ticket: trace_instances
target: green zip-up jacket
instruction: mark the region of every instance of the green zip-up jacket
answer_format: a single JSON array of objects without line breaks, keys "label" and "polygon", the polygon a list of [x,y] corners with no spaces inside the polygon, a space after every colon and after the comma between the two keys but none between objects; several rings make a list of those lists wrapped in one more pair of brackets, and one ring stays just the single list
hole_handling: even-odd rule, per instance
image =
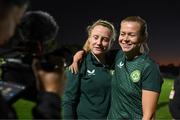
[{"label": "green zip-up jacket", "polygon": [[66,72],[67,78],[67,84],[66,86],[62,104],[63,106],[63,115],[64,119],[106,119],[109,111],[110,105],[111,95],[110,97],[111,91],[111,73],[107,66],[102,64],[98,62],[92,53],[88,53],[83,62],[82,63],[81,68],[78,74],[72,74],[71,71],[67,70]]}]

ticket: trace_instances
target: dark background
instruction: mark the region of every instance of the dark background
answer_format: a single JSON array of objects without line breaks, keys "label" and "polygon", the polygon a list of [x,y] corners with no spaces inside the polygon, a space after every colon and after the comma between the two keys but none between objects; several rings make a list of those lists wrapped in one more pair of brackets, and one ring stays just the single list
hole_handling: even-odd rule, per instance
[{"label": "dark background", "polygon": [[[155,1],[151,0],[147,1],[129,0],[124,1],[120,0],[113,1],[113,0],[104,1],[92,0],[85,0],[81,1],[75,0],[70,1],[66,0],[67,1],[57,0],[31,0],[31,4],[29,10],[40,10],[45,11],[51,14],[55,18],[58,23],[60,27],[59,33],[57,39],[61,45],[70,45],[74,44],[83,45],[86,39],[87,35],[86,31],[86,27],[91,24],[98,19],[104,19],[114,23],[114,24],[119,35],[119,25],[121,20],[127,16],[136,15],[140,16],[145,19],[148,24],[149,40],[150,54],[159,64],[163,65],[163,64],[167,65],[172,63],[176,65],[180,65],[180,29],[179,31],[180,23],[180,13],[177,11],[180,11],[180,5],[178,1],[168,0],[161,2],[157,0]],[[114,47],[118,47],[118,43],[116,42]]]}]

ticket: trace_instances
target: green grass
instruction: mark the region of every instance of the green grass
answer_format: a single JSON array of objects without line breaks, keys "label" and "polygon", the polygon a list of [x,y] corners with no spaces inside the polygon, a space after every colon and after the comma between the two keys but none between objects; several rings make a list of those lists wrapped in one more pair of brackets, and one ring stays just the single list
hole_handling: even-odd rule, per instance
[{"label": "green grass", "polygon": [[[169,100],[169,96],[170,90],[172,86],[173,82],[173,80],[169,79],[164,79],[164,83],[163,84],[162,89],[158,103],[156,115],[156,119],[171,120],[172,118],[169,112],[168,104]],[[18,118],[22,120],[28,119],[32,119],[31,109],[32,111],[32,109],[35,104],[35,103],[21,99],[17,101],[14,105],[15,108],[18,115]]]},{"label": "green grass", "polygon": [[171,120],[172,118],[169,112],[168,104],[169,100],[169,95],[171,88],[173,84],[173,80],[171,79],[164,79],[164,82],[162,86],[162,89],[158,103],[156,114],[156,118],[159,119]]},{"label": "green grass", "polygon": [[32,113],[31,115],[32,111],[31,113],[33,107],[35,106],[35,102],[34,104],[33,102],[21,99],[19,100],[14,104],[13,105],[14,109],[15,108],[17,115],[20,120],[24,120],[31,119],[32,120]]}]

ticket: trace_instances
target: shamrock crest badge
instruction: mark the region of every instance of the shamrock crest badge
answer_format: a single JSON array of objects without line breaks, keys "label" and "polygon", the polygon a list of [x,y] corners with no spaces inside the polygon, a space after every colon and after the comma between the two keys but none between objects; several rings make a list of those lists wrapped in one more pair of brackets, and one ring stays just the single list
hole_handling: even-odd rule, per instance
[{"label": "shamrock crest badge", "polygon": [[141,72],[138,70],[134,70],[130,75],[132,81],[134,82],[138,82],[140,80],[141,76]]}]

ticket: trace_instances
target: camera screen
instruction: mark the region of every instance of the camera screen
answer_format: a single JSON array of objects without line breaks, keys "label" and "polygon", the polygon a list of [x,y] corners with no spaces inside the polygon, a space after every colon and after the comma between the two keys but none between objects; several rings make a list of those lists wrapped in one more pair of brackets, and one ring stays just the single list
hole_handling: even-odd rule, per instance
[{"label": "camera screen", "polygon": [[0,80],[0,89],[1,93],[6,100],[11,103],[16,101],[18,98],[18,97],[22,92],[25,88],[25,86],[16,84],[14,83],[7,82]]}]

